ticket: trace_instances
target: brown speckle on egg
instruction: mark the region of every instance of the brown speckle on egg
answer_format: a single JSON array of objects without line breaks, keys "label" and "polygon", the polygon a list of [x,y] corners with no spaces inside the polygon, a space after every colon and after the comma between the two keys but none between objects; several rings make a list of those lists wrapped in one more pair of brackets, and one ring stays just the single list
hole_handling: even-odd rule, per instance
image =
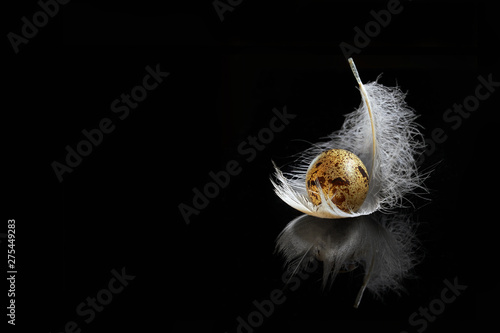
[{"label": "brown speckle on egg", "polygon": [[316,205],[321,204],[321,200],[320,191],[317,185],[318,183],[325,198],[334,204],[343,211],[348,212],[355,212],[361,207],[368,193],[369,181],[368,172],[362,161],[354,154],[346,150],[340,149],[333,149],[321,153],[310,165],[306,175],[306,185],[310,199]]}]

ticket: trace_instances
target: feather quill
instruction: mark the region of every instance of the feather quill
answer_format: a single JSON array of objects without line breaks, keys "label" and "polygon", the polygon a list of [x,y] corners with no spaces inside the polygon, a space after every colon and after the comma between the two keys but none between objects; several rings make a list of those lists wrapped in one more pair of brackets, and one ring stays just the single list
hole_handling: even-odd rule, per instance
[{"label": "feather quill", "polygon": [[[290,206],[306,214],[323,218],[347,218],[370,214],[379,210],[387,212],[394,208],[403,206],[403,196],[420,188],[426,191],[422,184],[424,176],[418,173],[415,157],[424,147],[423,138],[415,121],[418,115],[405,103],[405,94],[397,87],[387,87],[375,82],[363,84],[351,57],[349,63],[358,84],[362,100],[359,108],[346,116],[342,128],[327,137],[327,141],[318,143],[300,154],[297,163],[290,172],[284,173],[275,165],[275,175],[271,179],[277,195]],[[367,197],[357,212],[343,212],[330,201],[325,199],[323,194],[320,190],[321,204],[315,206],[309,198],[305,183],[306,173],[312,161],[322,152],[331,149],[345,149],[357,155],[368,169],[369,187]]]}]

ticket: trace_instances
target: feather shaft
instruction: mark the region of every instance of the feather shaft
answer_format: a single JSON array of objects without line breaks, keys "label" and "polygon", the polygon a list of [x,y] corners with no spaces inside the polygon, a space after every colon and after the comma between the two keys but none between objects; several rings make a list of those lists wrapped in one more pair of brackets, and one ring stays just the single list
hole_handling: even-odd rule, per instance
[{"label": "feather shaft", "polygon": [[350,65],[352,71],[355,78],[358,83],[362,96],[367,108],[369,114],[372,133],[372,152],[373,156],[369,174],[371,176],[373,172],[374,168],[374,164],[376,153],[376,140],[375,129],[372,111],[371,104],[368,95],[364,86],[362,82],[358,71],[352,58],[349,58],[348,61]]}]

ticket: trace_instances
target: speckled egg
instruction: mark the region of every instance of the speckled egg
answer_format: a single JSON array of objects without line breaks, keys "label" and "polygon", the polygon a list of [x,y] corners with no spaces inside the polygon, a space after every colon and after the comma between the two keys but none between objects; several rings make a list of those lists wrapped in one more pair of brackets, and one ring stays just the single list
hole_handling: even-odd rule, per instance
[{"label": "speckled egg", "polygon": [[322,153],[311,162],[306,175],[306,185],[310,199],[315,205],[319,205],[322,201],[318,187],[315,183],[319,183],[322,192],[327,200],[331,200],[338,208],[345,212],[355,212],[361,207],[367,195],[369,186],[369,179],[367,170],[364,164],[356,155],[349,151],[341,149],[332,149]]}]

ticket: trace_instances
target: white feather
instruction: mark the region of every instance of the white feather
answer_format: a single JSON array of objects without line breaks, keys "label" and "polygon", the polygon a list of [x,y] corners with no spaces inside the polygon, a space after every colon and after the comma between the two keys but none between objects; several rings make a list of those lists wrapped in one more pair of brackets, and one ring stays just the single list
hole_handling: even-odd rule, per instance
[{"label": "white feather", "polygon": [[[405,94],[397,87],[387,87],[376,82],[362,83],[353,61],[349,59],[354,76],[358,82],[362,100],[360,107],[352,113],[347,114],[342,128],[329,136],[327,141],[318,143],[301,154],[296,164],[289,173],[284,173],[275,165],[275,180],[271,179],[277,195],[290,206],[304,213],[323,218],[344,218],[370,214],[378,210],[388,211],[395,207],[402,206],[402,200],[404,196],[418,188],[424,189],[422,183],[424,176],[418,173],[415,157],[424,147],[423,138],[415,121],[417,114],[405,104]],[[314,205],[308,197],[305,179],[308,168],[312,161],[322,152],[331,149],[346,149],[357,155],[365,165],[369,174],[369,191],[363,204],[357,212],[343,212],[329,200],[325,200],[321,191],[322,200],[320,205]]]}]

